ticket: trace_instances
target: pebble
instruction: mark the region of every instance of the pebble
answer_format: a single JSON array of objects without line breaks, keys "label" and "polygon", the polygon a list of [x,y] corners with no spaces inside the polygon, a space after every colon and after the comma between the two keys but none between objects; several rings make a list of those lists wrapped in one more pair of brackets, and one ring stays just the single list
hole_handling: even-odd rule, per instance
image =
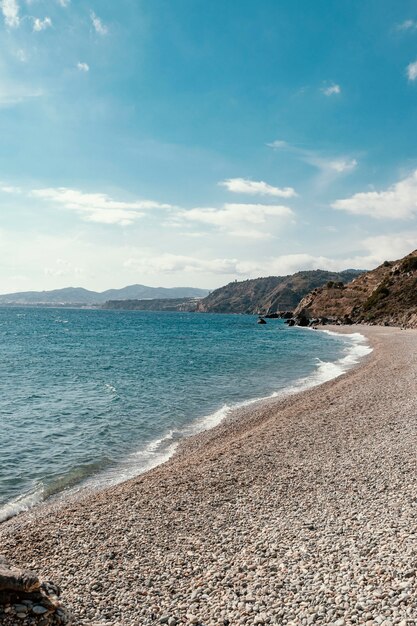
[{"label": "pebble", "polygon": [[32,607],[32,612],[37,615],[42,615],[46,613],[47,613],[47,609],[43,606],[41,605],[36,605]]},{"label": "pebble", "polygon": [[[374,342],[374,354],[365,364],[322,386],[282,400],[276,398],[241,409],[238,417],[232,415],[228,422],[189,440],[175,457],[140,477],[79,502],[69,500],[64,507],[25,514],[0,527],[0,544],[8,557],[20,563],[34,563],[38,572],[62,586],[62,599],[75,615],[74,626],[152,626],[156,624],[212,626],[415,626],[417,613],[415,508],[417,500],[417,468],[415,464],[417,399],[415,394],[417,333],[372,327],[363,329]],[[45,607],[37,618],[36,604],[24,614],[38,621],[48,618]],[[16,617],[5,609],[0,621]]]}]

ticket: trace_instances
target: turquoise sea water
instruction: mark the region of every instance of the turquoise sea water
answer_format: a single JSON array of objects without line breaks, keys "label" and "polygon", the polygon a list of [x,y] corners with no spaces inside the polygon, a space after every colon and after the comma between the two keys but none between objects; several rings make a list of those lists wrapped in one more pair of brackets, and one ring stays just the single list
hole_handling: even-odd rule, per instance
[{"label": "turquoise sea water", "polygon": [[254,316],[54,309],[4,308],[0,310],[0,365],[1,369],[0,434],[0,521],[43,500],[50,495],[87,482],[93,486],[111,484],[132,476],[168,458],[180,438],[218,423],[231,409],[240,403],[276,393],[285,393],[311,386],[340,374],[368,350],[358,334],[347,337],[288,327],[280,320],[269,320],[265,326],[258,325]]}]

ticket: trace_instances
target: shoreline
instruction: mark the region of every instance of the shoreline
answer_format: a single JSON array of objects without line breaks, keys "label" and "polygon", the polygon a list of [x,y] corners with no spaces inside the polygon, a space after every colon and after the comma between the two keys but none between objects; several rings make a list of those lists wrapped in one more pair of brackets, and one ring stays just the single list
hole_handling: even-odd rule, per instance
[{"label": "shoreline", "polygon": [[[416,613],[415,572],[410,574],[415,546],[414,501],[417,495],[415,458],[417,402],[413,395],[416,370],[417,331],[377,327],[360,328],[375,350],[344,375],[289,397],[250,407],[236,420],[228,420],[187,440],[167,462],[135,478],[80,501],[70,503],[42,516],[24,514],[0,525],[1,551],[18,565],[36,568],[39,574],[58,583],[63,588],[63,600],[75,614],[74,624],[98,626],[165,623],[217,625],[234,624],[375,623],[412,624]],[[335,328],[339,332],[352,332],[352,328]]]},{"label": "shoreline", "polygon": [[[351,340],[346,349],[347,355],[334,361],[319,362],[315,371],[303,378],[299,378],[288,386],[264,396],[247,399],[230,405],[226,404],[212,413],[194,419],[175,435],[175,431],[170,431],[159,439],[150,442],[142,449],[132,452],[118,465],[103,470],[90,476],[74,486],[52,493],[45,498],[40,497],[45,487],[39,487],[33,492],[19,496],[0,507],[0,526],[19,516],[27,514],[41,516],[45,508],[52,508],[56,509],[134,479],[165,463],[178,454],[187,449],[189,440],[230,421],[237,421],[256,406],[260,410],[294,395],[316,387],[345,374],[351,369],[357,366],[373,351],[364,335],[357,331],[349,332],[349,326],[340,332],[323,327],[317,327],[314,331],[335,335],[346,335]],[[129,465],[128,459],[139,455],[150,458],[139,466]],[[157,456],[152,458],[151,452],[158,450]],[[291,332],[298,332],[296,326]],[[7,515],[8,508],[12,513]],[[165,442],[164,448],[159,447]]]}]

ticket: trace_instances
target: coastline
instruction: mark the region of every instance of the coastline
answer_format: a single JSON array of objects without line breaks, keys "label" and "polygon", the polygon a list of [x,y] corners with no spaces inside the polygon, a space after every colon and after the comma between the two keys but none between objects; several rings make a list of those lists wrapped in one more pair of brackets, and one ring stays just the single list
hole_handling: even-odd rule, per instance
[{"label": "coastline", "polygon": [[180,451],[187,448],[188,440],[225,422],[238,420],[257,405],[259,409],[277,401],[315,387],[344,374],[372,351],[364,335],[358,332],[335,332],[325,328],[317,329],[296,327],[290,331],[292,334],[300,331],[309,333],[315,331],[334,336],[345,335],[348,339],[343,351],[344,355],[335,360],[323,361],[317,357],[315,369],[310,373],[293,381],[286,386],[259,397],[255,397],[228,404],[224,404],[212,413],[195,418],[180,429],[171,429],[160,437],[129,453],[114,466],[97,472],[70,487],[57,491],[51,491],[49,486],[41,484],[31,491],[21,495],[0,507],[0,525],[19,515],[30,512],[37,516],[41,515],[46,507],[57,508],[99,492],[137,477],[166,462]]},{"label": "coastline", "polygon": [[[248,406],[240,415],[182,442],[176,454],[165,463],[126,482],[79,501],[57,507],[49,517],[47,506],[39,516],[30,511],[0,526],[1,551],[18,565],[31,566],[63,587],[63,599],[75,614],[75,624],[152,624],[167,616],[186,624],[220,625],[278,623],[366,623],[386,614],[390,590],[398,590],[395,624],[411,618],[417,608],[408,590],[416,581],[409,573],[412,550],[412,501],[416,497],[415,464],[415,404],[413,385],[417,367],[414,355],[417,347],[417,332],[379,327],[359,327],[375,351],[345,375],[293,395]],[[352,334],[353,327],[334,329]]]}]

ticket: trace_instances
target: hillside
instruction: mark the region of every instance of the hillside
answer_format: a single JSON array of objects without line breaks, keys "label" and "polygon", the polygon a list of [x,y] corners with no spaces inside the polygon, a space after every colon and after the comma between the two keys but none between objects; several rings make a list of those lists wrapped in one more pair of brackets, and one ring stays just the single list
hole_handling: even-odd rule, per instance
[{"label": "hillside", "polygon": [[73,287],[41,292],[35,291],[23,292],[0,295],[0,305],[76,305],[94,305],[103,304],[107,301],[112,300],[143,299],[142,300],[156,299],[187,298],[202,298],[208,294],[210,290],[184,287],[173,288],[151,287],[139,284],[135,284],[119,289],[111,289],[101,292],[91,291],[86,289]]},{"label": "hillside", "polygon": [[231,283],[214,291],[198,303],[197,308],[198,312],[234,313],[260,313],[264,315],[284,311],[293,311],[302,298],[311,290],[324,285],[329,281],[348,282],[361,273],[357,270],[348,270],[341,272],[330,272],[322,270],[302,271],[295,274],[282,277],[275,276],[253,279]]},{"label": "hillside", "polygon": [[125,300],[110,300],[104,303],[101,307],[102,309],[111,310],[127,310],[150,311],[184,311],[188,312],[196,310],[196,299],[184,298],[166,298],[164,299],[155,299],[141,300],[137,299]]},{"label": "hillside", "polygon": [[417,250],[403,258],[392,262],[385,262],[374,270],[361,275],[345,286],[330,284],[315,290],[304,297],[295,311],[295,316],[308,319],[319,318],[332,318],[346,322],[415,327],[417,326]]}]

